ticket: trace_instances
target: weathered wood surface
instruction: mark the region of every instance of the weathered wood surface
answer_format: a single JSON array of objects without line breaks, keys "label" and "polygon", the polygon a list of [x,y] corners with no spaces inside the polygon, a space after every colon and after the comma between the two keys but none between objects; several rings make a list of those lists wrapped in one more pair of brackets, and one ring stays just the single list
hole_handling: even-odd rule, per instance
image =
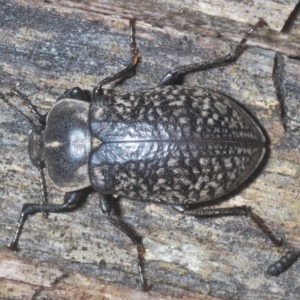
[{"label": "weathered wood surface", "polygon": [[[15,85],[45,112],[66,88],[78,86],[90,91],[99,80],[115,72],[129,61],[128,16],[137,16],[137,40],[141,59],[136,76],[115,87],[115,91],[130,91],[154,87],[165,72],[176,66],[224,55],[231,51],[242,36],[261,16],[271,26],[256,32],[236,64],[186,76],[184,84],[202,86],[220,91],[239,101],[255,115],[266,131],[270,141],[268,159],[248,184],[221,205],[250,205],[285,242],[284,247],[276,249],[249,219],[231,217],[206,220],[198,220],[180,215],[168,208],[140,202],[131,202],[124,199],[119,202],[121,218],[144,237],[143,242],[146,249],[146,274],[148,281],[153,287],[150,293],[142,293],[138,282],[135,248],[124,235],[110,225],[100,211],[96,192],[89,195],[79,209],[67,214],[52,214],[45,220],[40,214],[29,218],[21,236],[18,253],[10,253],[6,247],[13,235],[22,204],[28,202],[39,203],[41,197],[37,172],[31,164],[26,150],[29,125],[0,101],[0,283],[0,299],[300,299],[300,261],[278,278],[267,277],[264,273],[269,264],[278,259],[287,249],[300,247],[300,83],[299,6],[296,1],[260,1],[260,7],[245,1],[185,1],[178,7],[179,1],[107,1],[74,2],[70,1],[18,1],[0,1],[0,46],[1,56],[0,69],[1,97],[10,98],[6,95]],[[56,191],[48,181],[49,202],[61,203],[63,195]],[[19,99],[10,99],[21,107]]]}]

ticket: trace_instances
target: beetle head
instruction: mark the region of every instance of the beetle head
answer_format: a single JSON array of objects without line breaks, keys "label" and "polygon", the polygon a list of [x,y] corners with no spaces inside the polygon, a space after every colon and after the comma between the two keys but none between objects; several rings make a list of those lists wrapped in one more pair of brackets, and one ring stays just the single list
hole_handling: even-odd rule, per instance
[{"label": "beetle head", "polygon": [[32,164],[38,168],[42,168],[44,163],[45,158],[44,151],[44,138],[45,126],[43,125],[34,125],[31,130],[29,134],[28,149],[28,151]]},{"label": "beetle head", "polygon": [[44,156],[44,135],[46,124],[47,114],[40,114],[37,110],[35,106],[24,96],[18,91],[16,89],[12,89],[10,95],[12,96],[14,95],[20,98],[27,104],[36,120],[40,123],[37,125],[26,115],[22,112],[19,108],[7,101],[5,97],[0,98],[12,109],[17,113],[31,126],[31,130],[29,134],[28,150],[31,162],[35,166],[39,169],[43,168],[45,154]]}]

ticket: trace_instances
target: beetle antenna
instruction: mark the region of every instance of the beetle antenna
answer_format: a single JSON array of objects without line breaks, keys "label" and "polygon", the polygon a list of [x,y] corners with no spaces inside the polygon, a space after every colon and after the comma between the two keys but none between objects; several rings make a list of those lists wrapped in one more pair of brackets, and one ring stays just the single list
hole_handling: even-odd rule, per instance
[{"label": "beetle antenna", "polygon": [[44,124],[44,116],[39,113],[36,108],[30,101],[26,96],[22,95],[19,91],[14,88],[11,91],[11,95],[14,95],[18,97],[24,101],[28,106],[34,116],[39,122],[39,123]]},{"label": "beetle antenna", "polygon": [[35,125],[32,120],[19,110],[8,101],[7,100],[4,96],[5,95],[1,94],[2,97],[1,98],[8,106],[23,118],[26,122],[30,124],[31,128],[32,127]]}]

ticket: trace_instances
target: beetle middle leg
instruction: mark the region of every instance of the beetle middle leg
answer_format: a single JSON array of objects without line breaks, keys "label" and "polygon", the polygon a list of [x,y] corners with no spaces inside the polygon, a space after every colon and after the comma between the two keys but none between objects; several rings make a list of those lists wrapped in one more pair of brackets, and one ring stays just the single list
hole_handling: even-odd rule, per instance
[{"label": "beetle middle leg", "polygon": [[131,76],[132,76],[139,61],[138,50],[136,45],[135,36],[135,19],[131,19],[129,20],[130,28],[130,48],[131,52],[132,60],[124,69],[117,73],[110,76],[99,82],[97,86],[94,88],[93,93],[93,100],[96,96],[100,95],[104,95],[103,94],[102,86],[111,82],[118,80],[123,80]]},{"label": "beetle middle leg", "polygon": [[41,204],[43,205],[28,203],[24,204],[22,210],[17,226],[17,228],[16,232],[12,241],[7,247],[11,250],[17,250],[17,247],[21,232],[22,229],[24,225],[28,215],[34,214],[39,212],[43,213],[47,213],[52,212],[56,213],[68,211],[76,207],[77,204],[80,198],[82,190],[78,190],[80,191],[70,192],[66,193],[64,197],[64,203],[59,205],[49,204]]},{"label": "beetle middle leg", "polygon": [[260,19],[253,27],[251,30],[246,33],[240,42],[236,47],[234,51],[223,57],[209,61],[182,66],[174,69],[174,70],[167,72],[158,85],[159,86],[174,85],[180,77],[188,73],[207,69],[212,68],[218,67],[229,64],[235,62],[238,57],[243,50],[245,44],[250,34],[259,27],[262,27],[268,24],[264,20]]},{"label": "beetle middle leg", "polygon": [[126,236],[130,238],[133,243],[133,244],[137,246],[138,260],[138,270],[141,284],[144,291],[149,291],[151,288],[151,286],[148,286],[146,280],[144,276],[144,253],[145,251],[143,246],[141,242],[141,237],[140,237],[122,222],[118,219],[111,216],[112,206],[112,200],[106,195],[100,194],[100,205],[102,213],[106,216],[110,223],[116,227],[123,232]]}]

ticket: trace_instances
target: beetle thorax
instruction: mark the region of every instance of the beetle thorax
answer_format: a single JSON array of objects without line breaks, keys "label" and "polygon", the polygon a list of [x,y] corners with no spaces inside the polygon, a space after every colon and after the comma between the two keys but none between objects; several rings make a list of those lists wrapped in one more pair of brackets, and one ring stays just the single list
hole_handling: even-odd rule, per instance
[{"label": "beetle thorax", "polygon": [[45,136],[45,157],[49,178],[58,189],[66,192],[75,191],[81,189],[90,185],[88,170],[88,164],[91,148],[91,139],[88,122],[89,103],[72,99],[66,99],[56,103],[49,112],[46,123]]}]

